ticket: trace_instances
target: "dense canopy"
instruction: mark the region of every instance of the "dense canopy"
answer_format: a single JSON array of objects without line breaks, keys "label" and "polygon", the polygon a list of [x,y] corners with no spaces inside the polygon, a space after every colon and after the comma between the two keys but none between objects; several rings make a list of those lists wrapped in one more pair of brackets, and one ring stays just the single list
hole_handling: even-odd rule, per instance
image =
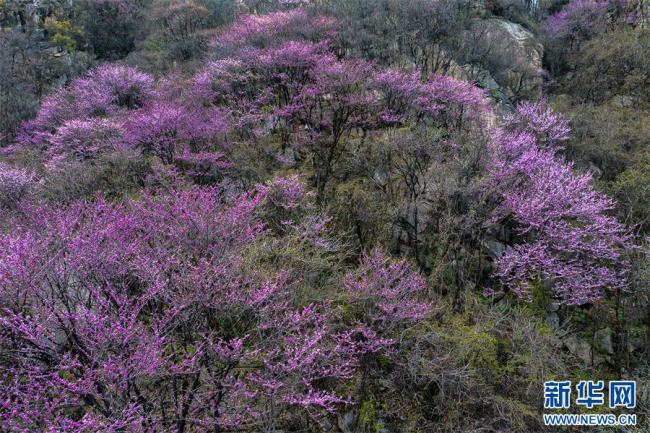
[{"label": "dense canopy", "polygon": [[[574,0],[554,12],[493,5],[496,18],[471,17],[464,2],[388,1],[361,20],[363,2],[244,2],[238,7],[204,1],[139,3],[122,1],[80,3],[84,25],[47,21],[62,51],[87,45],[98,63],[45,94],[30,118],[14,128],[0,156],[0,432],[95,432],[344,431],[468,431],[531,431],[546,428],[529,416],[542,406],[536,387],[551,376],[569,372],[583,356],[570,347],[563,353],[558,339],[592,330],[593,342],[601,319],[610,331],[605,363],[592,347],[590,367],[600,372],[634,374],[633,358],[649,348],[634,348],[631,320],[642,321],[648,298],[641,288],[647,276],[647,222],[639,199],[616,201],[630,191],[643,197],[642,167],[623,168],[610,186],[578,154],[589,151],[572,130],[589,136],[579,117],[560,114],[561,98],[524,98],[540,89],[499,93],[471,73],[477,67],[498,67],[482,44],[491,37],[487,27],[507,18],[535,27],[551,51],[563,50],[546,65],[558,80],[580,79],[564,62],[581,62],[591,40],[613,32],[634,31],[644,12],[625,2]],[[460,28],[418,32],[414,12]],[[125,40],[112,41],[95,16],[120,24]],[[131,19],[149,11],[148,37],[140,41]],[[155,42],[165,45],[165,67],[156,67],[150,51]],[[622,87],[636,91],[643,66]],[[526,73],[512,65],[498,79]],[[385,40],[400,31],[396,47]]]}]

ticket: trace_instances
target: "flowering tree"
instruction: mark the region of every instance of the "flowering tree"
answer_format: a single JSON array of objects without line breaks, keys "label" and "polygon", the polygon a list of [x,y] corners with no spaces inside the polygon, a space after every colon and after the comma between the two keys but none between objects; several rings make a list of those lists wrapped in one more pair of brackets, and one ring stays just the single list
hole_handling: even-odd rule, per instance
[{"label": "flowering tree", "polygon": [[154,82],[152,77],[131,67],[115,65],[104,65],[90,71],[84,76],[73,81],[71,85],[56,92],[45,98],[35,119],[26,123],[19,139],[24,142],[31,143],[38,143],[45,134],[54,132],[67,121],[76,119],[83,120],[89,117],[100,117],[143,106],[154,97]]},{"label": "flowering tree", "polygon": [[546,101],[541,101],[536,103],[526,102],[520,103],[515,111],[505,116],[503,120],[503,127],[508,130],[513,131],[523,131],[533,136],[540,147],[557,147],[563,141],[568,140],[570,128],[566,119],[551,108]]},{"label": "flowering tree", "polygon": [[8,164],[0,162],[0,208],[14,208],[17,204],[35,185],[37,181],[37,177],[34,172],[27,170],[13,167]]},{"label": "flowering tree", "polygon": [[[302,306],[291,290],[298,281],[283,269],[256,269],[246,266],[247,251],[269,235],[260,216],[293,209],[310,200],[296,178],[279,179],[226,201],[218,188],[195,189],[167,194],[146,194],[143,200],[114,205],[105,202],[79,203],[67,209],[36,205],[24,208],[23,216],[14,220],[15,229],[1,236],[0,277],[0,345],[3,349],[2,398],[0,402],[0,421],[4,430],[23,432],[38,430],[55,432],[128,431],[207,431],[277,423],[288,409],[302,409],[313,415],[334,411],[337,405],[351,400],[336,393],[333,380],[351,378],[362,354],[386,348],[387,343],[366,325],[346,326],[325,301]],[[369,300],[376,288],[363,281],[374,273],[386,276],[376,287],[380,308],[395,307],[390,320],[419,319],[427,309],[409,298],[424,284],[401,263],[390,265],[378,255],[362,276],[363,298]],[[394,280],[401,288],[389,288]]]},{"label": "flowering tree", "polygon": [[166,164],[174,163],[176,153],[182,151],[184,147],[198,151],[206,149],[211,145],[211,141],[225,134],[228,128],[227,124],[219,112],[214,110],[208,113],[197,110],[191,110],[181,105],[157,102],[139,111],[125,122],[127,134],[124,141],[131,146],[140,149],[145,153],[156,155]]},{"label": "flowering tree", "polygon": [[573,0],[560,11],[548,17],[545,22],[542,30],[552,38],[563,39],[572,42],[583,40],[605,30],[607,23],[607,15],[608,1],[586,0]]},{"label": "flowering tree", "polygon": [[520,297],[530,298],[530,281],[543,280],[551,284],[553,292],[567,304],[584,304],[602,298],[608,290],[625,290],[627,286],[626,277],[630,267],[625,253],[634,247],[626,227],[608,214],[614,205],[613,201],[593,188],[590,174],[575,174],[572,166],[557,155],[557,148],[551,145],[566,137],[566,122],[543,105],[522,104],[505,122],[510,131],[495,130],[492,142],[494,157],[490,171],[492,186],[498,190],[501,201],[494,218],[499,221],[511,216],[521,241],[508,250],[497,262],[497,276]]},{"label": "flowering tree", "polygon": [[427,285],[425,279],[409,266],[405,260],[392,260],[379,249],[363,255],[359,268],[344,277],[344,286],[348,293],[352,305],[358,306],[362,312],[363,321],[379,329],[389,329],[397,324],[420,321],[424,319],[430,314],[432,307],[431,303],[421,300],[426,291]]},{"label": "flowering tree", "polygon": [[64,123],[52,134],[47,136],[48,147],[47,152],[50,159],[50,164],[60,166],[66,158],[73,158],[79,160],[92,160],[103,154],[108,153],[120,147],[123,142],[124,128],[120,123],[112,120],[100,118],[90,118],[86,120],[69,120]]},{"label": "flowering tree", "polygon": [[[468,120],[482,120],[487,106],[483,93],[471,83],[436,75],[426,82],[422,82],[416,74],[408,74],[394,70],[378,70],[370,63],[357,60],[339,60],[331,50],[328,43],[299,40],[284,42],[279,37],[279,41],[237,51],[230,57],[214,61],[195,77],[195,94],[204,104],[230,108],[234,125],[243,142],[255,141],[268,133],[278,133],[283,150],[290,147],[307,156],[313,168],[314,179],[319,199],[323,198],[326,186],[334,174],[336,165],[357,137],[378,133],[388,128],[433,124],[445,128],[460,128]],[[239,35],[237,39],[247,40],[245,35]]]},{"label": "flowering tree", "polygon": [[578,43],[607,30],[608,26],[617,22],[632,24],[639,22],[643,17],[641,4],[632,0],[572,0],[559,11],[549,16],[543,24],[542,31],[547,37],[572,43]]},{"label": "flowering tree", "polygon": [[217,107],[205,107],[187,98],[181,80],[163,79],[155,87],[152,77],[133,68],[123,66],[105,65],[91,71],[85,76],[74,81],[69,87],[59,90],[45,100],[36,118],[24,125],[19,146],[31,147],[35,145],[44,147],[47,169],[64,168],[67,161],[96,164],[102,157],[121,152],[141,160],[154,155],[165,164],[174,164],[193,181],[201,183],[212,182],[222,178],[224,170],[230,166],[223,148],[224,139],[230,128],[226,113]]},{"label": "flowering tree", "polygon": [[422,83],[417,73],[408,74],[394,69],[385,69],[377,72],[373,79],[373,87],[381,92],[383,107],[379,114],[380,120],[389,124],[407,124],[435,120],[440,126],[453,128],[462,126],[463,121],[472,120],[481,120],[488,108],[488,103],[482,90],[470,83],[465,81],[441,75],[432,75],[428,81]]},{"label": "flowering tree", "polygon": [[244,48],[256,47],[261,48],[292,40],[314,40],[327,39],[335,35],[337,24],[335,19],[323,16],[310,16],[306,10],[301,8],[279,11],[264,15],[244,15],[235,23],[216,37],[212,44],[217,54],[223,57],[230,56]]}]

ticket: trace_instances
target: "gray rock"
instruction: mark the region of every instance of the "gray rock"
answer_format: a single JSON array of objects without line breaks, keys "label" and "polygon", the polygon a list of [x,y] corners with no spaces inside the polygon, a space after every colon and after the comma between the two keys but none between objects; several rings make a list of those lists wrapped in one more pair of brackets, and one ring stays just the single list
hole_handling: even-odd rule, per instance
[{"label": "gray rock", "polygon": [[529,98],[533,98],[541,96],[544,72],[542,63],[543,51],[543,45],[535,38],[534,34],[518,24],[502,19],[493,18],[485,20],[477,20],[472,31],[471,43],[476,44],[478,51],[484,53],[481,61],[487,69],[499,75],[494,77],[499,84],[509,96],[524,95]]},{"label": "gray rock", "polygon": [[600,178],[602,174],[602,170],[596,166],[596,165],[591,162],[590,161],[588,170],[592,173],[594,178]]},{"label": "gray rock", "polygon": [[586,341],[579,338],[575,335],[570,335],[563,340],[564,345],[569,351],[572,354],[581,360],[584,364],[591,365],[592,363],[592,348],[590,344]]},{"label": "gray rock", "polygon": [[594,340],[595,348],[600,352],[609,355],[614,355],[613,335],[613,331],[609,328],[605,328],[597,331],[594,335]]},{"label": "gray rock", "polygon": [[334,427],[332,423],[329,418],[324,418],[319,422],[319,426],[321,430],[321,431],[326,432],[332,431]]},{"label": "gray rock", "polygon": [[611,358],[610,354],[605,352],[610,349],[613,354],[613,345],[609,346],[602,350],[598,347],[598,343],[592,345],[590,342],[573,334],[565,338],[564,338],[562,342],[569,352],[582,361],[585,365],[594,366],[602,365],[608,362]]},{"label": "gray rock", "polygon": [[637,394],[640,401],[649,402],[650,402],[650,380],[647,379],[643,380],[637,380],[638,388]]},{"label": "gray rock", "polygon": [[553,327],[555,329],[560,329],[560,319],[558,314],[554,313],[551,313],[547,315],[546,320],[549,326]]},{"label": "gray rock", "polygon": [[337,423],[339,428],[342,433],[353,433],[355,427],[357,423],[358,416],[358,412],[355,410],[350,410],[345,412],[338,415]]},{"label": "gray rock", "polygon": [[482,242],[483,246],[487,249],[489,255],[493,258],[498,258],[502,256],[506,249],[506,245],[505,244],[494,239],[487,239]]}]

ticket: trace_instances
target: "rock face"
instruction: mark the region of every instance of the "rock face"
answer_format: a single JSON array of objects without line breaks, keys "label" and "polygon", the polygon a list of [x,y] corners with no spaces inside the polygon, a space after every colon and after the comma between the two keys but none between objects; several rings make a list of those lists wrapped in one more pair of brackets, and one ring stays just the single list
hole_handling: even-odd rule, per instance
[{"label": "rock face", "polygon": [[358,412],[355,410],[351,410],[346,412],[338,414],[338,424],[339,430],[343,433],[354,433],[358,417]]},{"label": "rock face", "polygon": [[493,18],[485,20],[477,20],[470,31],[468,37],[468,48],[473,45],[472,58],[467,59],[474,64],[479,63],[490,72],[508,97],[524,98],[528,99],[540,97],[544,73],[542,65],[543,47],[537,40],[533,34],[520,25],[506,20]]},{"label": "rock face", "polygon": [[595,366],[614,362],[615,350],[615,343],[614,345],[615,336],[611,328],[604,328],[597,331],[593,334],[593,338],[589,339],[582,338],[574,334],[570,335],[563,340],[564,345],[568,351],[578,358],[586,365]]},{"label": "rock face", "polygon": [[571,335],[563,340],[565,346],[569,351],[572,354],[578,358],[586,365],[592,365],[592,361],[593,351],[592,346],[586,341],[579,338],[575,335]]},{"label": "rock face", "polygon": [[605,328],[596,332],[594,336],[594,343],[596,350],[605,355],[611,357],[614,353],[614,345],[613,341],[614,339],[612,330],[609,328]]}]

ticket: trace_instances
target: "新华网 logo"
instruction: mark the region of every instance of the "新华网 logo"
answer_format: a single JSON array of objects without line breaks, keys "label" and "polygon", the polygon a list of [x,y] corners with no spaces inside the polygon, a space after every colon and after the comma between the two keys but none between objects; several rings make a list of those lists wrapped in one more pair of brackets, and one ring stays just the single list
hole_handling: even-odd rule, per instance
[{"label": "\u65b0\u534e\u7f51 logo", "polygon": [[[544,381],[544,409],[567,409],[571,407],[572,397],[575,390],[575,404],[590,409],[603,405],[607,402],[609,409],[623,408],[630,409],[636,408],[636,382],[629,380],[616,380],[608,382],[607,399],[605,395],[605,381],[582,380],[573,386],[571,381]],[[604,414],[544,414],[545,425],[636,425],[636,414]]]}]

